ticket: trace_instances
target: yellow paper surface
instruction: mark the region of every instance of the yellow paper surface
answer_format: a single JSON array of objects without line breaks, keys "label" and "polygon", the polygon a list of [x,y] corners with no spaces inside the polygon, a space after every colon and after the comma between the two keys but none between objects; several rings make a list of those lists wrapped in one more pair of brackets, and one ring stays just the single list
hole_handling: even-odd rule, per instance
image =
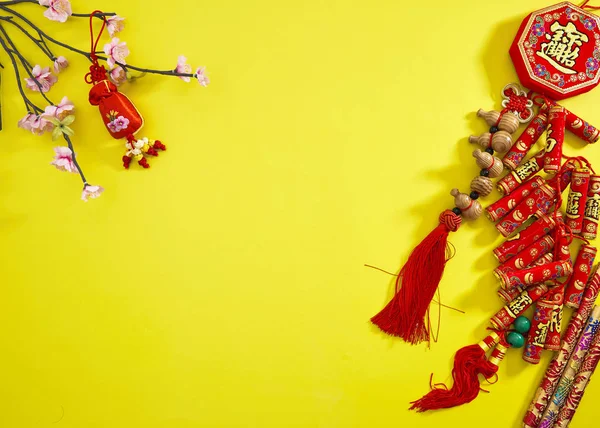
[{"label": "yellow paper surface", "polygon": [[[439,342],[413,347],[379,333],[368,321],[391,296],[392,277],[364,266],[365,262],[394,272],[413,248],[437,223],[438,213],[452,207],[451,188],[467,189],[477,170],[466,136],[487,130],[474,111],[500,107],[500,89],[517,79],[507,51],[521,21],[530,11],[546,6],[546,1],[475,2],[467,0],[418,2],[379,0],[232,1],[72,0],[74,11],[114,10],[127,18],[123,38],[131,48],[130,63],[172,70],[183,53],[193,66],[206,65],[212,82],[208,88],[150,75],[123,89],[145,116],[144,135],[162,140],[169,148],[144,169],[122,170],[123,142],[110,139],[96,108],[87,104],[86,60],[57,48],[73,63],[49,94],[56,101],[67,94],[77,105],[74,145],[90,182],[107,188],[101,199],[82,203],[78,178],[50,167],[54,146],[49,136],[35,137],[15,127],[24,113],[8,58],[2,53],[4,130],[0,134],[0,230],[2,238],[0,426],[8,428],[57,427],[81,428],[304,427],[337,428],[473,426],[517,427],[549,360],[547,351],[539,367],[522,362],[520,351],[510,349],[496,383],[469,405],[429,414],[409,413],[407,404],[427,392],[431,372],[435,382],[448,382],[454,351],[484,338],[488,319],[503,306],[496,293],[491,250],[502,240],[485,218],[465,225],[450,238],[457,250],[441,282],[442,303],[466,311],[465,315],[443,308]],[[72,18],[65,25],[47,21],[36,4],[16,7],[57,38],[88,49],[87,20]],[[600,88],[563,104],[594,124],[600,123]],[[592,381],[572,427],[584,427],[593,424],[600,387]],[[600,147],[587,146],[568,135],[566,153],[585,156],[600,167]],[[21,49],[33,63],[48,64],[44,57],[13,31]]]}]

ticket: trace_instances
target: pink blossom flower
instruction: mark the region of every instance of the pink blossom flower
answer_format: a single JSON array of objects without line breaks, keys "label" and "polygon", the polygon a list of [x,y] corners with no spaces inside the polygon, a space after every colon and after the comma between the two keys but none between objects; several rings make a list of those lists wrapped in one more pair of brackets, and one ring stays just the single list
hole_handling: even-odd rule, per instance
[{"label": "pink blossom flower", "polygon": [[198,67],[195,73],[195,77],[196,77],[201,86],[206,87],[210,82],[210,81],[205,72],[205,67]]},{"label": "pink blossom flower", "polygon": [[107,63],[111,69],[115,67],[116,63],[126,64],[126,57],[131,53],[126,45],[126,42],[122,42],[117,38],[112,38],[111,42],[104,46],[104,51],[107,56]]},{"label": "pink blossom flower", "polygon": [[31,123],[31,132],[37,135],[41,135],[47,132],[53,132],[54,126],[51,122],[47,120],[42,116],[35,116],[34,120]]},{"label": "pink blossom flower", "polygon": [[69,63],[67,59],[63,56],[58,56],[54,61],[53,69],[56,74],[60,73],[62,70],[66,69],[69,65]]},{"label": "pink blossom flower", "polygon": [[118,86],[127,81],[127,76],[125,71],[122,67],[118,66],[114,68],[109,72],[109,78],[114,84]]},{"label": "pink blossom flower", "polygon": [[58,78],[51,73],[49,67],[40,68],[42,67],[40,65],[36,65],[32,70],[32,74],[35,78],[25,78],[26,83],[28,88],[33,91],[40,91],[40,87],[36,83],[36,80],[44,93],[48,92],[53,85],[57,82]]},{"label": "pink blossom flower", "polygon": [[36,115],[32,113],[28,113],[28,114],[18,121],[18,127],[29,131],[32,132],[32,125],[35,120],[37,116]]},{"label": "pink blossom flower", "polygon": [[19,121],[17,126],[21,128],[31,132],[37,135],[41,135],[47,132],[52,131],[54,127],[52,123],[43,118],[42,117],[32,113],[29,113]]},{"label": "pink blossom flower", "polygon": [[[185,73],[190,74],[192,70],[192,68],[189,64],[185,63],[187,62],[187,58],[184,56],[179,56],[178,59],[178,63],[176,67],[175,72],[180,73]],[[186,82],[190,82],[190,77],[182,76],[178,76],[180,79]]]},{"label": "pink blossom flower", "polygon": [[72,13],[71,6],[69,0],[39,0],[39,4],[48,8],[44,13],[44,16],[51,20],[59,22],[65,22]]},{"label": "pink blossom flower", "polygon": [[79,173],[74,163],[73,158],[73,153],[70,148],[62,146],[54,147],[55,155],[53,160],[50,164],[54,166],[61,171],[73,173]]},{"label": "pink blossom flower", "polygon": [[108,33],[112,37],[116,34],[124,30],[124,26],[123,22],[125,18],[124,18],[117,15],[114,16],[110,16],[106,18],[107,28]]},{"label": "pink blossom flower", "polygon": [[88,198],[92,198],[92,199],[100,197],[101,194],[104,190],[104,188],[100,186],[90,185],[86,183],[83,190],[82,194],[81,199],[86,202],[88,201]]},{"label": "pink blossom flower", "polygon": [[121,131],[127,128],[130,122],[129,119],[123,116],[119,116],[107,124],[107,126],[112,133],[116,133]]},{"label": "pink blossom flower", "polygon": [[67,116],[75,109],[74,104],[65,96],[58,105],[48,106],[45,108],[44,115],[48,120],[48,117],[54,117],[60,120],[64,119]]}]

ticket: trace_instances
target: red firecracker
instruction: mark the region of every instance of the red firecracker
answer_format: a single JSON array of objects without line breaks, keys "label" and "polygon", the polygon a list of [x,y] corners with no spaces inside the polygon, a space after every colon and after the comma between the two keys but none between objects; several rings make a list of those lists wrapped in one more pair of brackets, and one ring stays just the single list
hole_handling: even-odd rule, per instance
[{"label": "red firecracker", "polygon": [[566,218],[565,222],[572,232],[579,235],[582,231],[584,217],[590,179],[590,170],[583,168],[575,170],[572,174],[571,184],[566,211]]},{"label": "red firecracker", "polygon": [[503,162],[506,167],[512,170],[516,169],[531,148],[538,140],[545,130],[548,122],[547,111],[547,106],[543,105],[538,114],[531,122],[523,132],[512,147],[510,151],[503,157]]},{"label": "red firecracker", "polygon": [[539,171],[543,166],[543,162],[545,151],[543,150],[537,154],[500,180],[497,182],[497,188],[500,193],[505,196],[509,195],[523,183],[528,179]]},{"label": "red firecracker", "polygon": [[600,220],[600,176],[596,175],[592,175],[590,178],[590,183],[588,189],[588,198],[587,198],[582,229],[582,236],[586,239],[590,240],[595,239],[597,235],[598,223]]},{"label": "red firecracker", "polygon": [[544,158],[544,171],[548,173],[555,173],[559,171],[561,167],[563,148],[565,129],[565,120],[566,114],[563,107],[559,106],[554,106],[549,109],[547,136],[547,141],[546,154]]},{"label": "red firecracker", "polygon": [[541,358],[541,354],[544,348],[552,314],[552,305],[543,304],[541,299],[536,304],[531,327],[528,333],[527,340],[523,354],[523,359],[532,364],[538,364]]},{"label": "red firecracker", "polygon": [[[522,291],[519,286],[514,286],[506,289],[502,288],[498,289],[497,293],[501,299],[508,303],[512,301],[520,295]],[[553,253],[548,253],[543,256],[527,268],[531,267],[544,266],[549,264],[554,261],[554,257]]]},{"label": "red firecracker", "polygon": [[[549,184],[544,182],[539,187],[534,189],[528,196],[514,207],[508,214],[504,216],[496,226],[497,230],[504,236],[507,237],[511,235],[532,216],[535,214],[546,214],[554,203],[556,192]],[[487,211],[488,215],[491,212]]]},{"label": "red firecracker", "polygon": [[570,275],[572,271],[572,264],[570,260],[559,260],[543,266],[536,266],[531,268],[506,272],[508,273],[500,272],[501,273],[494,272],[500,283],[503,288],[519,287],[523,289],[532,285],[546,281],[553,280]]},{"label": "red firecracker", "polygon": [[486,208],[486,215],[491,221],[496,222],[502,219],[510,212],[521,202],[530,195],[534,190],[539,188],[545,184],[544,179],[539,176],[535,176],[522,184],[509,195],[505,196],[496,202]]},{"label": "red firecracker", "polygon": [[578,308],[581,302],[584,290],[591,274],[593,265],[597,252],[597,248],[590,245],[585,245],[585,244],[580,247],[573,269],[573,273],[568,283],[565,294],[565,305],[571,308]]},{"label": "red firecracker", "polygon": [[530,287],[522,292],[519,296],[501,309],[497,314],[492,317],[490,321],[494,327],[500,330],[504,330],[508,328],[518,316],[522,314],[534,303],[538,300],[548,291],[548,287],[543,283]]},{"label": "red firecracker", "polygon": [[555,243],[553,238],[549,235],[545,235],[505,263],[499,266],[495,271],[497,274],[517,270],[524,269],[546,254],[551,252],[554,248]]},{"label": "red firecracker", "polygon": [[504,263],[547,234],[555,228],[556,222],[552,216],[540,215],[537,220],[522,231],[507,240],[493,251],[493,253],[500,263]]},{"label": "red firecracker", "polygon": [[558,285],[549,290],[549,292],[540,300],[539,304],[546,306],[551,306],[551,315],[546,340],[544,345],[544,349],[552,351],[558,351],[561,347],[561,327],[565,288],[563,283],[558,283]]}]

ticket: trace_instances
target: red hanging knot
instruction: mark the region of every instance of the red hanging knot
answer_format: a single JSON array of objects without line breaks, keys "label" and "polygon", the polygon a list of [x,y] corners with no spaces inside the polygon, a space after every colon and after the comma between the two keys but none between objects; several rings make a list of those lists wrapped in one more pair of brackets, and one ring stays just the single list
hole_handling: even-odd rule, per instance
[{"label": "red hanging knot", "polygon": [[503,94],[508,100],[506,107],[502,111],[502,113],[512,112],[516,114],[520,117],[524,119],[530,116],[530,112],[528,110],[527,104],[529,100],[527,95],[521,95],[511,88],[507,88]]},{"label": "red hanging knot", "polygon": [[103,65],[99,65],[96,59],[96,63],[93,63],[90,67],[90,72],[85,75],[85,79],[86,83],[90,84],[94,84],[106,79],[106,74],[107,70]]},{"label": "red hanging knot", "polygon": [[453,232],[457,231],[460,226],[462,221],[461,217],[450,210],[446,210],[440,214],[439,219],[439,223],[444,225],[448,230]]},{"label": "red hanging knot", "polygon": [[[106,79],[106,70],[104,66],[99,64],[96,53],[99,41],[107,24],[106,18],[100,10],[96,10],[90,14],[90,19],[89,23],[90,29],[90,51],[89,55],[92,63],[90,67],[90,72],[85,75],[85,81],[90,84],[99,82]],[[103,20],[102,26],[96,38],[94,40],[93,20],[96,16]]]}]

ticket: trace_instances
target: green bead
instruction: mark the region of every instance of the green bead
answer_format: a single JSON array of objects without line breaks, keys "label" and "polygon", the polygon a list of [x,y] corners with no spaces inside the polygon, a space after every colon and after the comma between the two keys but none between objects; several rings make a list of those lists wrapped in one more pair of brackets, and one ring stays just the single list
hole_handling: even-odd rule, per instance
[{"label": "green bead", "polygon": [[507,336],[507,341],[512,347],[516,348],[520,348],[524,346],[525,342],[525,337],[521,334],[517,332],[509,332]]},{"label": "green bead", "polygon": [[516,331],[524,335],[527,334],[531,327],[531,323],[529,319],[527,317],[523,316],[518,316],[515,320],[513,324]]}]

